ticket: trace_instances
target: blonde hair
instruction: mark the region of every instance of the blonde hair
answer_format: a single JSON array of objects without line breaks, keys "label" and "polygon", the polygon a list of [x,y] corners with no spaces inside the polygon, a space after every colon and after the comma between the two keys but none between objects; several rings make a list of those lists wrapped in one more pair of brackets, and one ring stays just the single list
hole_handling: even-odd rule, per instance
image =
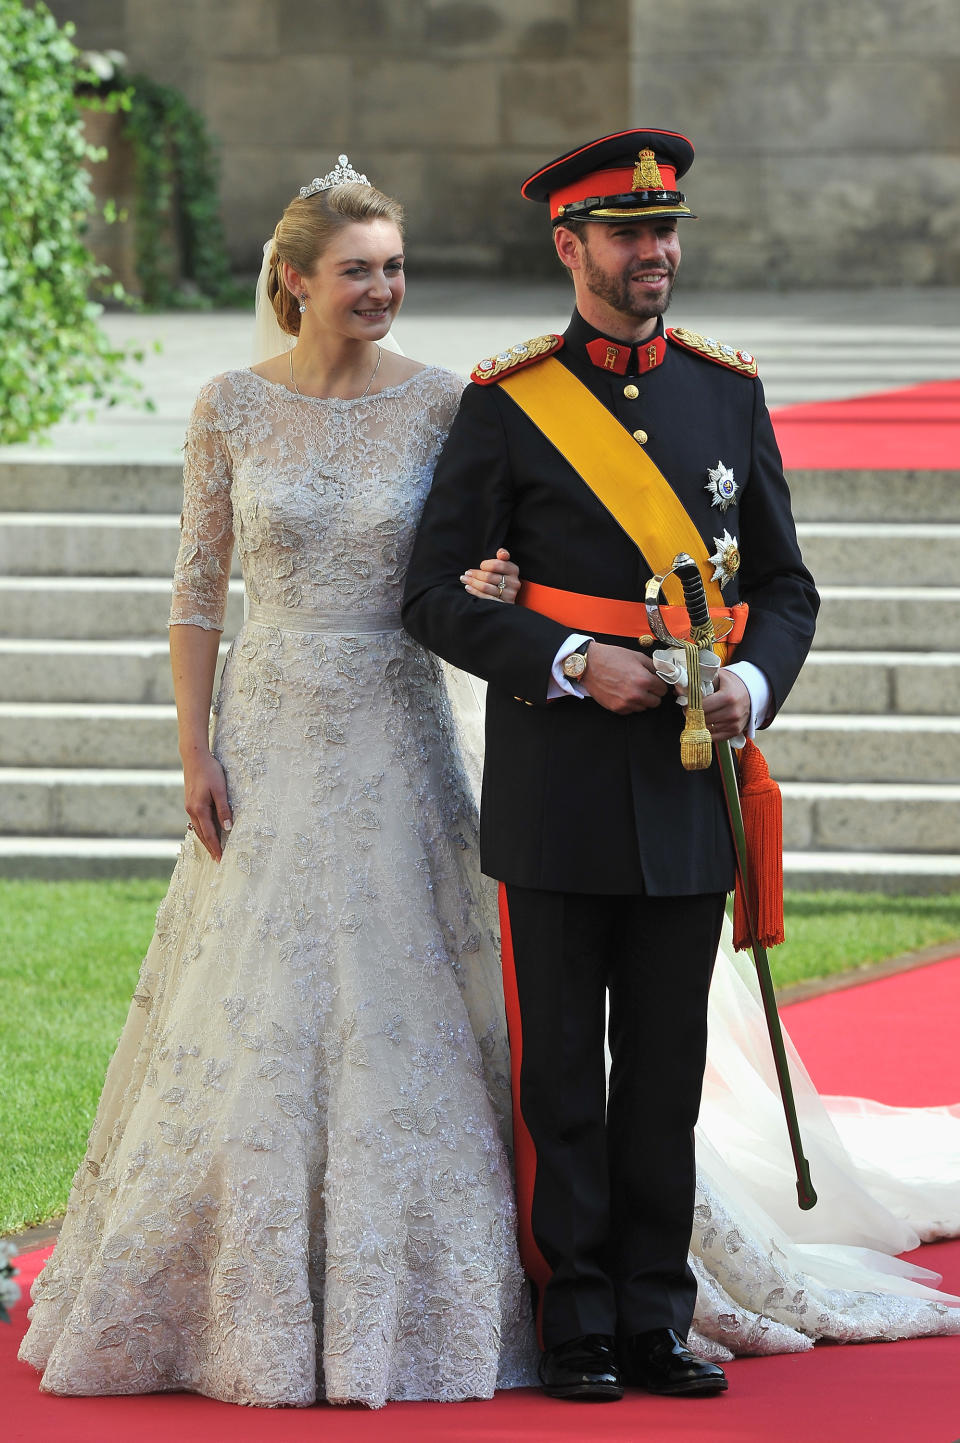
[{"label": "blonde hair", "polygon": [[281,265],[285,262],[302,275],[309,275],[324,252],[339,232],[352,223],[384,219],[395,225],[402,235],[404,218],[402,204],[369,185],[352,182],[336,186],[307,197],[297,196],[289,203],[275,229],[266,285],[267,295],[282,330],[288,335],[299,336],[301,318],[298,299],[292,295],[284,284]]}]

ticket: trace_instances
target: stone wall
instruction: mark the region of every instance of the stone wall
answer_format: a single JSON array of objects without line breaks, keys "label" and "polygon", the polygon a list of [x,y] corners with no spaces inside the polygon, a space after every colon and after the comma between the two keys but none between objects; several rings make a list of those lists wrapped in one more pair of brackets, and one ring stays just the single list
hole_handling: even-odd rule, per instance
[{"label": "stone wall", "polygon": [[241,269],[258,269],[262,243],[297,186],[331,167],[339,151],[408,206],[410,260],[417,267],[519,272],[551,261],[545,213],[519,197],[519,181],[539,164],[583,139],[628,124],[628,6],[599,0],[190,0],[51,0],[54,12],[77,23],[77,42],[84,48],[119,48],[128,55],[131,68],[180,87],[203,112],[221,144],[223,213],[234,263]]},{"label": "stone wall", "polygon": [[701,219],[685,232],[685,284],[751,286],[960,284],[960,4],[952,0],[695,0],[348,0],[50,0],[57,15],[76,20],[81,47],[124,49],[133,67],[181,88],[203,112],[221,144],[224,218],[236,268],[256,269],[262,242],[296,186],[329,167],[340,150],[409,206],[409,251],[414,268],[555,274],[543,212],[518,198],[518,181],[544,161],[590,137],[636,123],[681,130],[693,137],[698,157],[685,189]]},{"label": "stone wall", "polygon": [[688,195],[701,217],[686,247],[683,276],[687,285],[799,287],[960,284],[960,4],[955,0],[701,0],[671,0],[668,6],[640,0],[632,5],[630,54],[633,121],[683,130],[696,141],[698,157],[689,178]]}]

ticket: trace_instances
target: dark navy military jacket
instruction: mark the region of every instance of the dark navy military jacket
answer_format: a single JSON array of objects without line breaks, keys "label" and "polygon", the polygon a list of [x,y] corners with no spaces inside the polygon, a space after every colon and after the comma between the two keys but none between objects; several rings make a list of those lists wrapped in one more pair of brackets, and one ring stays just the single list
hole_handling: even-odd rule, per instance
[{"label": "dark navy military jacket", "polygon": [[[462,571],[505,545],[526,580],[591,595],[641,602],[650,570],[639,551],[564,458],[499,386],[469,385],[438,462],[408,572],[403,615],[408,630],[437,654],[488,682],[481,836],[483,871],[515,885],[561,891],[685,895],[731,889],[734,857],[716,764],[701,774],[684,772],[678,753],[684,715],[670,692],[658,707],[622,718],[587,698],[546,702],[553,659],[571,629],[528,609],[470,597],[458,579]],[[742,567],[724,590],[725,602],[748,601],[751,614],[735,659],[751,661],[767,674],[776,712],[796,678],[813,638],[818,596],[799,552],[781,460],[759,382],[668,341],[663,363],[639,375],[635,363],[621,376],[595,366],[585,347],[599,335],[576,311],[557,356],[629,430],[647,432],[646,449],[680,498],[709,549],[726,530],[738,539]],[[712,504],[707,472],[721,462],[735,474],[737,501],[724,512]],[[631,646],[620,637],[597,638]]]}]

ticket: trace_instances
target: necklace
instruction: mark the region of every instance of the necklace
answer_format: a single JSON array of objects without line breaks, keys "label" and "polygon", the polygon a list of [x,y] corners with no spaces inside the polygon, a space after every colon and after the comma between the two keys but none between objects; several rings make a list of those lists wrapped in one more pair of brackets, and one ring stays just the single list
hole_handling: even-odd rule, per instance
[{"label": "necklace", "polygon": [[[382,356],[382,349],[378,344],[377,349],[378,353],[375,365],[365,388],[357,399],[362,399],[366,397],[378,371]],[[290,382],[293,389],[297,395],[303,398],[303,393],[300,392],[295,379],[293,359],[293,348],[289,352],[289,362]]]}]

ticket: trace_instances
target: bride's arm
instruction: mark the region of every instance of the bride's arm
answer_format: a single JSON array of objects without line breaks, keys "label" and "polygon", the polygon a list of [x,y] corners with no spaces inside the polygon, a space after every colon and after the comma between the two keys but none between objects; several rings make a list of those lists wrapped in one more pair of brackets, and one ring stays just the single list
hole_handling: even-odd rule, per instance
[{"label": "bride's arm", "polygon": [[179,750],[184,772],[185,808],[195,832],[214,860],[219,861],[222,855],[221,832],[232,829],[232,817],[223,768],[209,750],[209,717],[221,632],[197,626],[181,624],[170,627],[170,649],[179,731]]},{"label": "bride's arm", "polygon": [[184,772],[186,809],[196,834],[215,861],[222,856],[221,831],[229,831],[232,825],[225,774],[209,747],[209,717],[220,641],[225,615],[233,542],[233,524],[231,490],[232,464],[223,429],[218,422],[220,395],[216,381],[202,390],[188,425],[184,469],[184,505],[181,520],[181,543],[175,569],[170,624],[170,650],[179,728],[179,748]]}]

